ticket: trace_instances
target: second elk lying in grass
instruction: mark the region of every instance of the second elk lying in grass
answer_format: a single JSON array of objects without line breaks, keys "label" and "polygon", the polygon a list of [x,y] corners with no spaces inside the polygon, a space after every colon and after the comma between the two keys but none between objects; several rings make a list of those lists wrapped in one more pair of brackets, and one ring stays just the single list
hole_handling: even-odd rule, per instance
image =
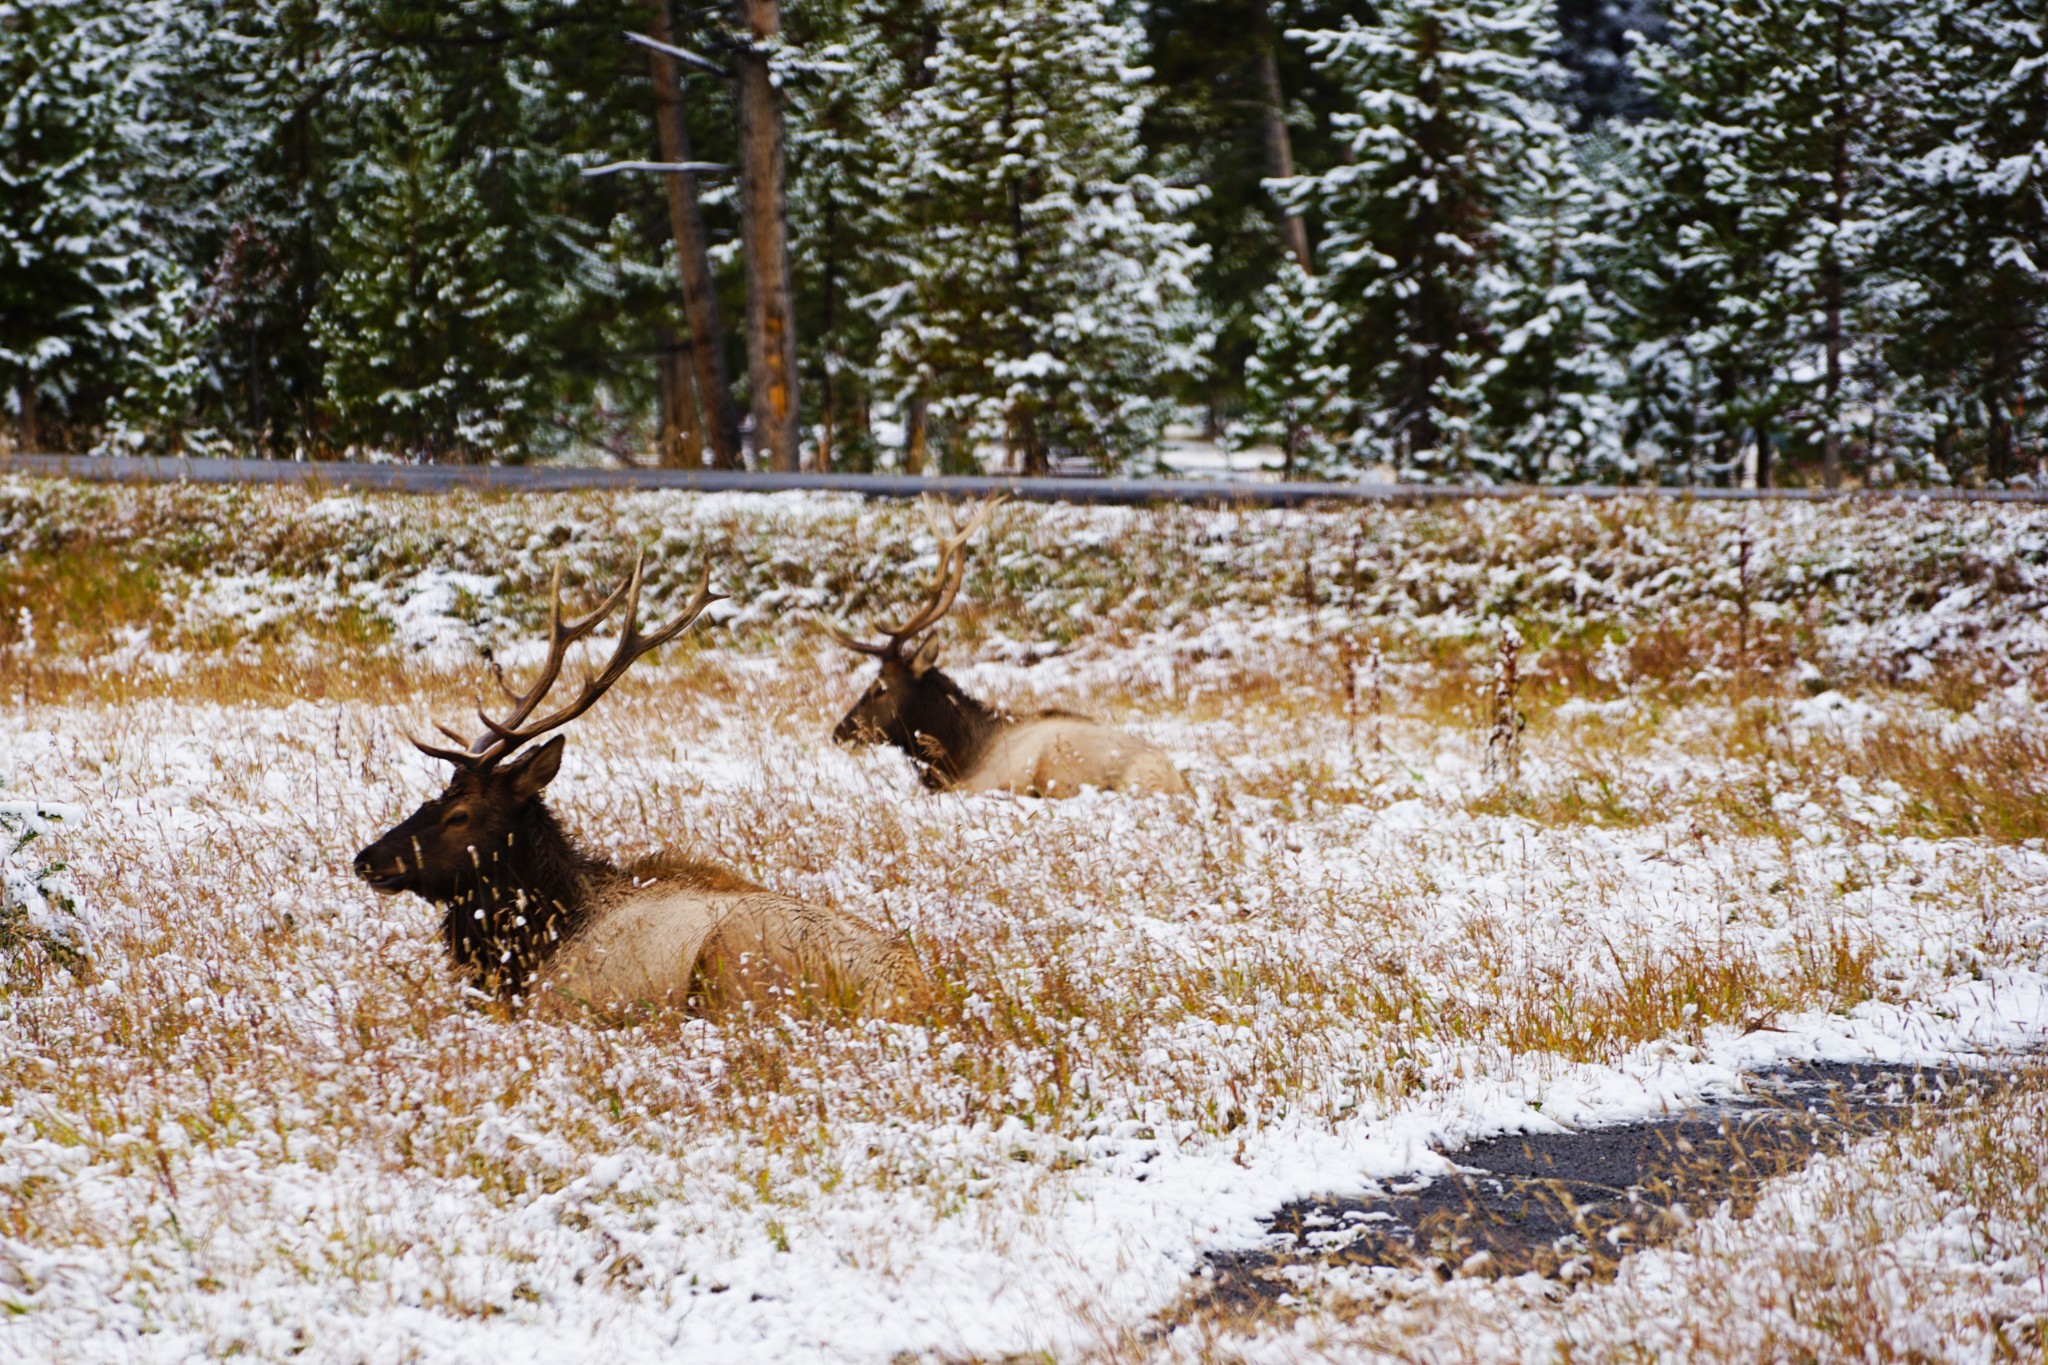
[{"label": "second elk lying in grass", "polygon": [[1046,797],[1071,796],[1088,787],[1142,794],[1186,794],[1187,783],[1163,751],[1143,739],[1076,714],[1054,710],[1015,715],[973,699],[937,667],[936,635],[917,636],[935,627],[953,605],[964,580],[967,542],[996,504],[985,503],[964,526],[947,531],[934,524],[939,550],[937,575],[924,605],[899,627],[884,627],[886,641],[868,644],[828,626],[842,646],[881,661],[878,675],[834,730],[837,742],[889,742],[910,755],[927,787],[975,792],[1002,791]]},{"label": "second elk lying in grass", "polygon": [[[465,748],[444,749],[413,741],[421,750],[455,766],[447,788],[355,856],[355,874],[383,894],[411,891],[442,909],[442,935],[453,959],[478,987],[508,998],[546,993],[601,1007],[680,1003],[711,992],[783,986],[851,1004],[878,1005],[910,984],[914,967],[905,943],[849,916],[821,910],[750,884],[720,866],[659,854],[622,867],[580,850],[541,797],[559,769],[565,740],[560,735],[513,758],[520,747],[582,715],[642,656],[681,634],[715,598],[705,577],[689,604],[662,628],[643,636],[637,628],[642,569],[637,560],[631,578],[581,621],[563,622],[559,570],[555,577],[548,656],[536,680],[500,720],[478,712],[486,733],[469,742],[445,726],[436,727]],[[564,706],[533,719],[559,676],[568,651],[623,605],[623,625],[611,661]]]}]

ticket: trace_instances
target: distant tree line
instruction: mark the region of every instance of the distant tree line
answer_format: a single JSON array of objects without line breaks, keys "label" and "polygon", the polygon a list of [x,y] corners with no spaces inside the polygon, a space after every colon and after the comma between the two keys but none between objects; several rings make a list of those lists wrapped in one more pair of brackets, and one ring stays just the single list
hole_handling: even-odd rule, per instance
[{"label": "distant tree line", "polygon": [[749,0],[690,10],[661,0],[0,0],[0,401],[13,447],[475,461],[602,451],[622,460],[842,469],[1143,468],[1177,414],[1235,447],[1274,445],[1291,473],[1538,481],[1975,483],[2039,477],[2048,353],[2048,20],[2033,0]]}]

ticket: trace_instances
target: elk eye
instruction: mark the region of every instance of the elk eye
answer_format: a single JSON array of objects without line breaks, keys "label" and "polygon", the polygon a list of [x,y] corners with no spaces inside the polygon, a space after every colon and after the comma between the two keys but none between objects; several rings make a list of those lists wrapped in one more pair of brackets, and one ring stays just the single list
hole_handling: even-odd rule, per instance
[{"label": "elk eye", "polygon": [[466,824],[470,818],[469,811],[459,809],[449,813],[445,818],[445,824],[452,825]]}]

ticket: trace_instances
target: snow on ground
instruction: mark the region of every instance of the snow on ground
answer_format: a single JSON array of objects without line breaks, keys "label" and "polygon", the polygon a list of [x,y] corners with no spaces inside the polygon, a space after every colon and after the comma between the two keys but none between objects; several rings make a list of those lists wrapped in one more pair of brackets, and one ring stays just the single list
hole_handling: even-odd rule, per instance
[{"label": "snow on ground", "polygon": [[[2044,514],[2028,509],[1724,509],[1518,505],[1343,516],[1010,508],[981,552],[949,640],[970,688],[1100,711],[1162,743],[1192,776],[1196,800],[954,798],[924,794],[900,758],[824,742],[862,677],[814,628],[906,600],[931,562],[912,512],[823,497],[667,496],[451,501],[78,489],[0,482],[5,563],[24,580],[89,556],[141,603],[0,636],[4,794],[85,812],[54,838],[96,920],[91,972],[17,954],[0,988],[0,1350],[23,1359],[881,1360],[1184,1354],[1186,1334],[1145,1336],[1209,1251],[1257,1244],[1262,1216],[1287,1200],[1442,1167],[1433,1149],[1484,1136],[1651,1116],[1741,1087],[1743,1071],[1791,1058],[1920,1062],[1995,1059],[2048,1044],[2048,855],[2025,821],[2026,772],[1970,777],[2017,804],[1983,831],[1908,760],[1912,742],[1960,755],[2040,754]],[[756,1012],[713,1021],[529,1018],[467,1000],[442,972],[429,908],[355,885],[348,856],[439,784],[438,768],[404,744],[488,680],[478,655],[529,662],[548,570],[564,562],[574,592],[618,570],[628,539],[652,546],[657,591],[678,592],[709,550],[734,601],[723,625],[623,687],[576,727],[552,801],[586,842],[616,855],[686,844],[774,887],[905,927],[951,991],[932,1019],[847,1021]],[[1506,791],[1486,770],[1491,619],[1506,611],[1531,635],[1522,787]],[[1315,1318],[1230,1348],[1290,1359],[1334,1327]],[[1352,644],[1381,636],[1390,661],[1377,711]],[[1538,1321],[1497,1354],[1546,1354]]]}]

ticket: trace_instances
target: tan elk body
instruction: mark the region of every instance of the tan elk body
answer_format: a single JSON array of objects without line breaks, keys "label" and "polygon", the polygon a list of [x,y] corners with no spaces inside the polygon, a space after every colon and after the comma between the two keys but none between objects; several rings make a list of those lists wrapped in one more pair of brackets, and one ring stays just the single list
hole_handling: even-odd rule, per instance
[{"label": "tan elk body", "polygon": [[909,754],[928,787],[969,792],[1001,791],[1045,797],[1072,796],[1089,787],[1135,794],[1187,794],[1186,781],[1162,749],[1136,736],[1080,715],[1054,710],[1016,715],[973,699],[937,666],[936,637],[915,641],[948,613],[964,581],[967,542],[995,504],[985,503],[962,529],[940,530],[938,571],[925,603],[903,626],[883,629],[888,638],[879,644],[857,641],[835,627],[831,632],[847,649],[879,659],[879,674],[834,730],[837,742],[889,742]]},{"label": "tan elk body", "polygon": [[1186,781],[1160,748],[1127,732],[1079,716],[1053,712],[1002,717],[984,746],[980,760],[952,786],[967,792],[1005,791],[1053,797],[1072,795],[1087,787],[1141,794],[1185,794]]},{"label": "tan elk body", "polygon": [[[879,1006],[907,989],[915,970],[905,943],[865,922],[770,892],[714,864],[661,854],[621,868],[583,851],[568,837],[541,794],[559,770],[564,742],[561,735],[513,757],[522,745],[581,716],[641,656],[681,634],[714,598],[706,577],[690,604],[670,623],[644,637],[636,627],[642,567],[637,562],[631,578],[582,621],[564,624],[556,575],[548,657],[535,682],[502,721],[478,712],[487,732],[458,750],[415,745],[455,766],[447,788],[355,856],[356,874],[383,894],[413,891],[442,909],[442,935],[452,958],[477,987],[508,997],[555,996],[598,1007],[683,1003],[711,992],[786,987],[857,1005]],[[618,610],[624,601],[623,628],[611,661],[569,704],[538,720],[530,719],[557,680],[569,648]]]},{"label": "tan elk body", "polygon": [[830,996],[874,1003],[877,995],[907,982],[910,966],[902,942],[852,918],[770,892],[712,867],[643,865],[632,869],[593,906],[590,919],[545,966],[540,984],[544,990],[586,1004],[679,1001],[742,977],[752,988],[768,983],[812,988]]}]

